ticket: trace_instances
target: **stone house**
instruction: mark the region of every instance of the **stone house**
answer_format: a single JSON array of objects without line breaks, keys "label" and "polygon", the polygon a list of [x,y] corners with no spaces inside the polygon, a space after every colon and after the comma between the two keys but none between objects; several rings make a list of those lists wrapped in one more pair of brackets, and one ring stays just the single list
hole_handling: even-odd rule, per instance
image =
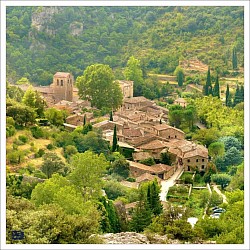
[{"label": "stone house", "polygon": [[185,133],[181,130],[174,127],[170,126],[166,124],[159,124],[153,127],[153,132],[158,136],[168,139],[184,139],[185,137]]},{"label": "stone house", "polygon": [[86,112],[85,114],[81,114],[80,113],[69,116],[66,119],[66,123],[78,126],[82,126],[83,125],[84,117],[86,114],[86,123],[89,123],[92,118],[93,118],[93,114],[91,113]]},{"label": "stone house", "polygon": [[184,140],[178,140],[180,141],[175,140],[177,141],[173,141],[172,145],[169,147],[168,152],[174,155],[176,155],[176,165],[184,167],[185,171],[191,171],[195,168],[198,168],[199,171],[205,171],[208,161],[208,149],[201,145],[198,145],[192,142]]},{"label": "stone house", "polygon": [[151,154],[148,152],[140,151],[136,151],[138,152],[134,152],[132,156],[133,156],[133,160],[136,162],[147,159],[151,157]]},{"label": "stone house", "polygon": [[147,106],[152,106],[153,104],[153,102],[142,96],[138,96],[140,97],[136,97],[126,98],[124,100],[123,109],[128,110],[138,110],[142,107]]},{"label": "stone house", "polygon": [[[157,177],[161,179],[161,180],[165,180],[172,176],[172,175],[174,172],[174,167],[163,164],[157,164],[152,166],[148,166],[137,162],[129,161],[128,160],[131,175],[136,178],[141,176],[146,173]],[[141,178],[143,179],[142,176]],[[151,176],[150,178],[152,179]]]},{"label": "stone house", "polygon": [[147,173],[145,173],[140,176],[136,178],[136,182],[140,184],[146,182],[150,181],[154,181],[156,179],[159,185],[160,185],[161,181],[161,179],[157,176]]},{"label": "stone house", "polygon": [[133,97],[133,81],[123,80],[118,80],[118,82],[120,86],[123,96],[123,98],[129,98]]},{"label": "stone house", "polygon": [[174,103],[175,105],[179,105],[184,108],[187,106],[187,101],[183,98],[179,98],[175,100]]},{"label": "stone house", "polygon": [[165,149],[167,148],[167,144],[165,142],[158,139],[155,139],[155,140],[148,142],[145,143],[136,147],[137,148],[140,150],[150,153],[152,158],[156,159],[160,159],[161,157],[161,152]]}]

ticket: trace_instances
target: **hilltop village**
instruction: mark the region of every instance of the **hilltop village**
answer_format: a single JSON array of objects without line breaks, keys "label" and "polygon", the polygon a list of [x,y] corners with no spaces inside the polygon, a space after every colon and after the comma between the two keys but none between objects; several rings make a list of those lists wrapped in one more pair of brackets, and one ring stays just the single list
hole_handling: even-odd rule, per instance
[{"label": "hilltop village", "polygon": [[[116,125],[118,145],[121,149],[127,150],[128,154],[130,173],[132,177],[136,178],[136,183],[140,184],[142,182],[153,180],[157,177],[159,183],[163,180],[169,179],[177,170],[192,171],[196,169],[200,172],[205,172],[208,161],[208,149],[202,145],[199,145],[189,140],[185,140],[185,133],[181,130],[168,125],[168,109],[157,105],[154,101],[148,99],[142,96],[133,97],[133,81],[128,81],[122,80],[118,81],[123,95],[123,104],[117,111],[113,112],[113,118],[111,122],[108,116],[103,116],[103,121],[99,122],[93,115],[93,108],[88,101],[80,100],[78,96],[78,89],[74,87],[74,78],[70,73],[64,72],[57,72],[54,76],[52,85],[45,87],[34,87],[34,89],[41,93],[44,97],[49,107],[68,110],[71,114],[66,119],[64,126],[67,130],[72,131],[79,126],[83,126],[84,119],[89,123],[93,124],[93,127],[101,130],[104,139],[108,141],[112,144],[114,128]],[[158,163],[163,153],[167,153],[171,158],[171,166],[164,164]],[[144,161],[152,157],[157,164],[149,166],[139,163],[139,161]],[[174,103],[180,105],[185,108],[187,104],[184,98],[177,98]],[[27,84],[18,86],[25,91],[29,88]],[[87,110],[85,113],[81,110]]]}]

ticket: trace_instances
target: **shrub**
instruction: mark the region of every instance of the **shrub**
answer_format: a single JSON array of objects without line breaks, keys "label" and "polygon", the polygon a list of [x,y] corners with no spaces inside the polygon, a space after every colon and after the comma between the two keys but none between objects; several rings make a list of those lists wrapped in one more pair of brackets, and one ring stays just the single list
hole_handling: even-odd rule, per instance
[{"label": "shrub", "polygon": [[129,177],[125,180],[131,182],[135,182],[137,180],[135,178]]},{"label": "shrub", "polygon": [[6,127],[6,136],[7,138],[12,136],[15,135],[16,131],[15,127],[12,125],[10,125]]},{"label": "shrub", "polygon": [[18,164],[22,162],[23,162],[24,158],[24,154],[25,155],[23,151],[17,150],[13,150],[15,151],[12,151],[8,153],[7,154],[7,160],[8,160],[10,164]]},{"label": "shrub", "polygon": [[39,149],[37,153],[35,153],[35,157],[37,158],[41,157],[45,154],[45,150],[43,149]]},{"label": "shrub", "polygon": [[48,150],[51,150],[55,147],[51,144],[49,144],[46,146]]},{"label": "shrub", "polygon": [[37,126],[33,126],[35,127],[31,127],[30,129],[32,133],[32,136],[37,139],[42,138],[44,137],[44,133],[43,129]]},{"label": "shrub", "polygon": [[20,135],[18,138],[20,141],[24,143],[24,144],[28,142],[28,137],[24,135]]},{"label": "shrub", "polygon": [[20,146],[21,145],[22,145],[26,144],[18,139],[15,139],[13,142],[13,144]]},{"label": "shrub", "polygon": [[35,170],[33,174],[33,176],[41,179],[47,179],[47,178],[46,174],[39,170]]}]

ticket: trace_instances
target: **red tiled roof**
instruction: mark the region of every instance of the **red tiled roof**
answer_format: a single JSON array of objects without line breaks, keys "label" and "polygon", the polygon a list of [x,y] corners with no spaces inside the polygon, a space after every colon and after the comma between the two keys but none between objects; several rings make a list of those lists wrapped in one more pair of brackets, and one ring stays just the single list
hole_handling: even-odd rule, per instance
[{"label": "red tiled roof", "polygon": [[152,141],[151,141],[147,143],[143,144],[139,146],[138,147],[138,148],[146,150],[151,150],[155,149],[166,148],[167,146],[168,145],[164,142],[157,139]]},{"label": "red tiled roof", "polygon": [[185,153],[183,158],[191,158],[196,156],[200,156],[206,158],[208,158],[208,149],[201,145],[197,145],[196,149],[193,150],[186,153]]},{"label": "red tiled roof", "polygon": [[124,129],[123,130],[123,135],[129,137],[138,137],[142,136],[142,134],[140,130],[141,129],[126,128]]},{"label": "red tiled roof", "polygon": [[156,177],[157,181],[161,181],[161,179],[157,176],[147,173],[145,173],[140,176],[136,178],[136,182],[140,183],[144,181],[153,181]]},{"label": "red tiled roof", "polygon": [[159,125],[154,125],[156,126],[152,127],[159,131],[164,130],[172,129],[182,133],[182,134],[186,134],[181,130],[179,129],[166,124],[157,124]]},{"label": "red tiled roof", "polygon": [[166,172],[167,170],[167,172],[174,168],[175,167],[163,164],[159,163],[161,164],[156,164],[150,167],[154,170],[154,172],[158,173],[157,172],[159,173],[162,172]]}]

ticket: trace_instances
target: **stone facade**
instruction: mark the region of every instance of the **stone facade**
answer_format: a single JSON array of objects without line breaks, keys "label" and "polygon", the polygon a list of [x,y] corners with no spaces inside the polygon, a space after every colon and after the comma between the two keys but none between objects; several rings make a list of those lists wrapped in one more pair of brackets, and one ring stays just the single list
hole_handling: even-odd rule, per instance
[{"label": "stone facade", "polygon": [[153,132],[158,136],[168,139],[184,139],[185,137],[185,133],[181,130],[174,127],[172,127],[166,124],[160,124],[153,127]]},{"label": "stone facade", "polygon": [[53,83],[49,87],[53,89],[53,95],[56,102],[62,100],[72,101],[73,99],[73,89],[74,79],[72,74],[64,72],[58,72],[54,75],[53,79]]},{"label": "stone facade", "polygon": [[133,81],[122,80],[118,80],[118,82],[120,86],[123,96],[123,98],[129,98],[133,97]]}]

